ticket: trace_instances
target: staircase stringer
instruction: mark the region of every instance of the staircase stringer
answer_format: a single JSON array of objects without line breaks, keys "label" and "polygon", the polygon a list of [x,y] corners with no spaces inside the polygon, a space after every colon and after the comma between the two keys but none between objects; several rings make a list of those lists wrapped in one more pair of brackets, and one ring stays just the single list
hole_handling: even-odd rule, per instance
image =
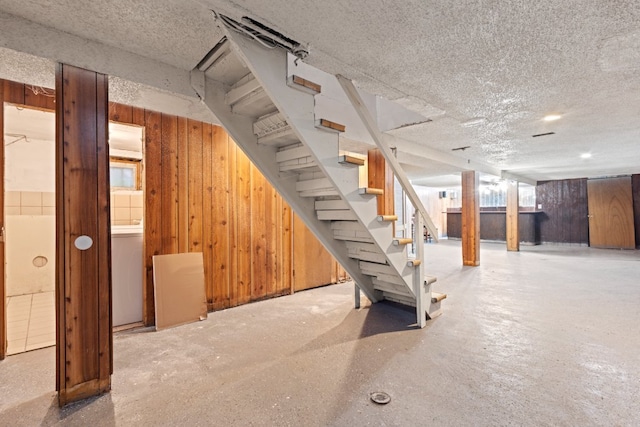
[{"label": "staircase stringer", "polygon": [[284,116],[302,143],[308,147],[318,166],[358,217],[358,222],[368,230],[375,243],[387,257],[388,263],[396,271],[412,294],[414,269],[407,266],[407,257],[403,247],[394,246],[392,233],[389,224],[377,222],[377,211],[375,203],[368,203],[375,197],[359,195],[357,176],[338,162],[339,152],[338,146],[339,140],[338,134],[317,129],[316,124],[320,118],[315,116],[315,98],[310,94],[290,88],[287,84],[287,53],[279,49],[267,50],[252,41],[232,33],[228,33],[228,37],[238,55],[259,82],[277,108]]},{"label": "staircase stringer", "polygon": [[[351,277],[358,285],[366,296],[373,302],[381,300],[381,293],[374,289],[371,277],[363,274],[359,267],[359,262],[349,257],[346,246],[341,242],[334,239],[330,223],[317,220],[313,198],[300,197],[296,189],[297,176],[295,174],[281,173],[276,158],[277,148],[260,144],[253,132],[253,118],[233,113],[225,101],[225,95],[228,88],[219,82],[207,78],[206,83],[206,95],[203,102],[221,122],[223,126],[248,157],[285,200],[331,254],[336,258]],[[305,111],[313,118],[313,98],[303,98],[299,100],[299,112]],[[329,145],[333,144],[337,154],[338,148],[338,139],[337,135],[326,134],[330,137],[323,142]]]}]

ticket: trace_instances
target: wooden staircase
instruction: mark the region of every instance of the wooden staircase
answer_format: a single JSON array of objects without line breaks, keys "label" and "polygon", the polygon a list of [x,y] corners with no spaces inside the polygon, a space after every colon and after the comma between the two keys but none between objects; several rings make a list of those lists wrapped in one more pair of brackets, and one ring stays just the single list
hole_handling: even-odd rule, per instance
[{"label": "wooden staircase", "polygon": [[[393,223],[397,218],[377,214],[376,195],[383,194],[381,189],[359,187],[359,168],[365,162],[357,157],[339,153],[339,134],[345,131],[346,125],[318,116],[316,102],[322,91],[322,84],[296,75],[286,52],[280,49],[269,50],[240,35],[230,32],[215,48],[225,52],[224,59],[213,63],[207,70],[200,70],[206,77],[206,92],[203,100],[238,144],[323,244],[342,265],[362,292],[374,303],[384,299],[417,307],[417,325],[424,327],[427,318],[440,315],[443,296],[430,291],[435,278],[424,276],[422,259],[408,259],[406,248],[414,240],[393,238]],[[418,245],[422,245],[422,233],[418,233]]]}]

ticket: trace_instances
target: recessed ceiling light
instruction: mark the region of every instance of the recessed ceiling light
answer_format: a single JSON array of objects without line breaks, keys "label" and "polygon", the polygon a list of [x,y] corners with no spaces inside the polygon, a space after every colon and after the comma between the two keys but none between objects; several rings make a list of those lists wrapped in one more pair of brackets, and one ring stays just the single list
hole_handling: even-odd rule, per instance
[{"label": "recessed ceiling light", "polygon": [[546,115],[543,119],[545,121],[552,121],[559,120],[562,116],[559,114],[548,114],[550,115]]},{"label": "recessed ceiling light", "polygon": [[591,158],[592,156],[592,154],[590,153],[584,153],[580,155],[580,158],[585,159]]}]

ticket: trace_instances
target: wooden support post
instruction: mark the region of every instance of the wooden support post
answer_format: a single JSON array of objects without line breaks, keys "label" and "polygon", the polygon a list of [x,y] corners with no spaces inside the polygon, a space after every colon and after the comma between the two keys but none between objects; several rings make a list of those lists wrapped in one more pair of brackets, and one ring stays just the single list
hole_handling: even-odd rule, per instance
[{"label": "wooden support post", "polygon": [[480,224],[479,201],[479,172],[475,171],[462,171],[462,212],[461,216],[462,226],[462,245],[463,265],[468,266],[478,266],[480,263]]},{"label": "wooden support post", "polygon": [[378,215],[395,215],[394,198],[394,179],[393,171],[386,161],[383,155],[379,149],[373,149],[368,151],[367,169],[368,177],[368,187],[383,189],[384,194],[377,196]]},{"label": "wooden support post", "polygon": [[[0,240],[0,361],[6,357],[7,341],[7,325],[5,281],[5,273],[4,269],[5,263],[4,250],[5,248],[4,239],[4,166],[4,143],[0,145],[0,231],[1,235]],[[0,80],[0,135],[4,135],[4,81]]]},{"label": "wooden support post", "polygon": [[112,356],[110,217],[108,131],[108,83],[106,75],[59,63],[56,73],[56,251],[57,386],[59,406],[108,391],[111,386]]},{"label": "wooden support post", "polygon": [[507,194],[506,219],[506,243],[508,251],[519,251],[519,240],[520,242],[519,233],[519,183],[516,181],[508,181]]}]

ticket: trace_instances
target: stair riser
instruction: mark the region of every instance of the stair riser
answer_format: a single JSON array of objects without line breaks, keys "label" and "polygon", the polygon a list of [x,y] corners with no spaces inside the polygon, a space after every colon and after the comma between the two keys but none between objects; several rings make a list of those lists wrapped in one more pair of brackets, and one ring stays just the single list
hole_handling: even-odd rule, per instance
[{"label": "stair riser", "polygon": [[373,239],[369,235],[365,233],[354,232],[350,232],[342,230],[334,230],[334,239],[339,240],[356,242],[373,243]]},{"label": "stair riser", "polygon": [[317,219],[325,221],[329,220],[349,221],[347,220],[357,221],[357,217],[352,211],[348,210],[321,210],[317,212]]},{"label": "stair riser", "polygon": [[305,158],[292,160],[281,162],[279,164],[279,168],[281,172],[289,171],[293,171],[310,168],[317,167],[316,163],[315,163],[311,157],[307,157]]}]

